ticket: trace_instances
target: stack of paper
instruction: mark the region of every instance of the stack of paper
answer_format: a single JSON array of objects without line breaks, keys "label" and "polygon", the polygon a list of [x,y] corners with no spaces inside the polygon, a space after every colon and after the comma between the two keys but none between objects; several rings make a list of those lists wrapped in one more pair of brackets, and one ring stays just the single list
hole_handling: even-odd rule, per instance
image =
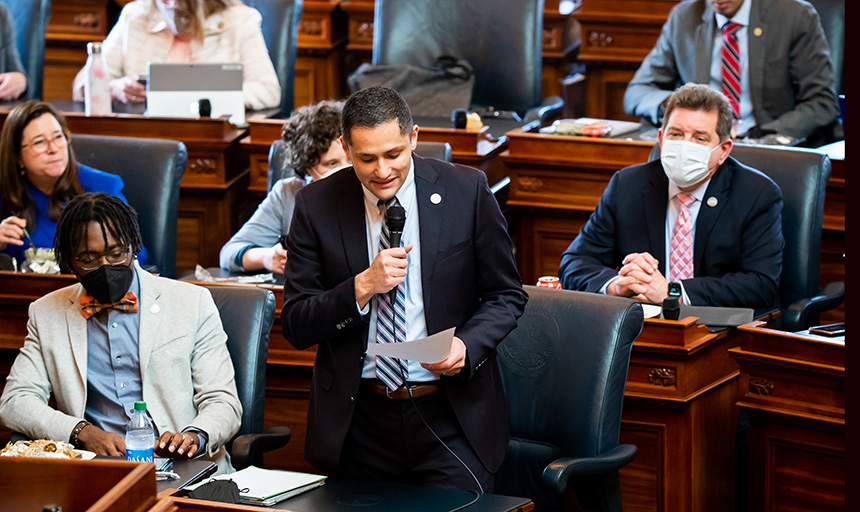
[{"label": "stack of paper", "polygon": [[249,467],[231,474],[218,475],[212,479],[232,480],[236,483],[240,491],[240,498],[243,503],[257,505],[270,506],[291,497],[324,484],[327,476],[288,471],[260,469],[254,466]]}]

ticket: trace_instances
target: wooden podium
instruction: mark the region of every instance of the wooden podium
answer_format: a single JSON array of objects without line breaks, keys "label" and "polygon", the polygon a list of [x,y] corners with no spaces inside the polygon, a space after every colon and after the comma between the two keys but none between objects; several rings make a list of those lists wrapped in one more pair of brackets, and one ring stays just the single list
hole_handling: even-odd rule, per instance
[{"label": "wooden podium", "polygon": [[742,395],[736,405],[750,413],[749,511],[803,510],[830,511],[845,511],[845,341],[770,329],[762,322],[753,322],[738,328],[739,346],[729,350],[731,356],[739,363],[741,371],[740,384]]},{"label": "wooden podium", "polygon": [[637,458],[620,472],[624,511],[725,511],[734,509],[734,447],[737,416],[736,408],[738,367],[726,351],[738,342],[729,330],[711,334],[707,327],[696,325],[697,318],[691,317],[677,321],[646,318],[643,330],[633,347],[625,392],[620,440],[622,444],[635,444],[638,449]]},{"label": "wooden podium", "polygon": [[157,501],[155,470],[154,464],[137,463],[118,460],[71,460],[11,457],[0,457],[0,499],[4,510],[23,511],[27,510],[40,511],[47,505],[60,506],[65,511],[112,512],[141,512],[149,510]]}]

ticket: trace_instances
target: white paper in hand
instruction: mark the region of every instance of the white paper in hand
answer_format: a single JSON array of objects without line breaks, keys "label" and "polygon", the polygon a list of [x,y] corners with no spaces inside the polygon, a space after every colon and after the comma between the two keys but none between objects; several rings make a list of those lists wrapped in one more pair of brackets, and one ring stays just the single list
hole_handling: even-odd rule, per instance
[{"label": "white paper in hand", "polygon": [[366,352],[370,355],[379,355],[427,363],[436,363],[442,361],[449,355],[453,340],[455,327],[446,330],[419,340],[397,343],[370,343]]}]

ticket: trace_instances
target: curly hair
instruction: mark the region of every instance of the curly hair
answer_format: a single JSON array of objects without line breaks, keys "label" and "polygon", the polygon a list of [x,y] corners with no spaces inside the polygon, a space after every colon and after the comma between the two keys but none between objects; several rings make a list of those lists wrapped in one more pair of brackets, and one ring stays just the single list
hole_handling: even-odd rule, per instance
[{"label": "curly hair", "polygon": [[315,104],[298,108],[292,114],[284,123],[282,130],[282,137],[286,154],[285,163],[298,177],[305,178],[308,169],[318,164],[322,155],[328,150],[332,142],[337,140],[341,135],[341,116],[343,108],[343,101],[325,100]]}]

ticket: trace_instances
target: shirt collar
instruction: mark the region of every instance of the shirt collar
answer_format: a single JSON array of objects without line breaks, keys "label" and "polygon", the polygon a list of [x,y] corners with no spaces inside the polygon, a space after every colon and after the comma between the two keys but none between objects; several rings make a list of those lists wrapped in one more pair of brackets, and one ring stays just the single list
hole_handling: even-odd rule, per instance
[{"label": "shirt collar", "polygon": [[669,180],[669,190],[668,194],[670,199],[674,198],[677,194],[683,192],[694,196],[700,202],[703,200],[705,193],[710,182],[716,174],[715,172],[711,177],[704,181],[692,191],[686,192],[682,191],[675,183]]},{"label": "shirt collar", "polygon": [[750,11],[752,0],[744,0],[744,1],[738,11],[730,18],[715,12],[715,17],[717,25],[721,30],[728,21],[737,23],[745,27],[749,26]]}]

